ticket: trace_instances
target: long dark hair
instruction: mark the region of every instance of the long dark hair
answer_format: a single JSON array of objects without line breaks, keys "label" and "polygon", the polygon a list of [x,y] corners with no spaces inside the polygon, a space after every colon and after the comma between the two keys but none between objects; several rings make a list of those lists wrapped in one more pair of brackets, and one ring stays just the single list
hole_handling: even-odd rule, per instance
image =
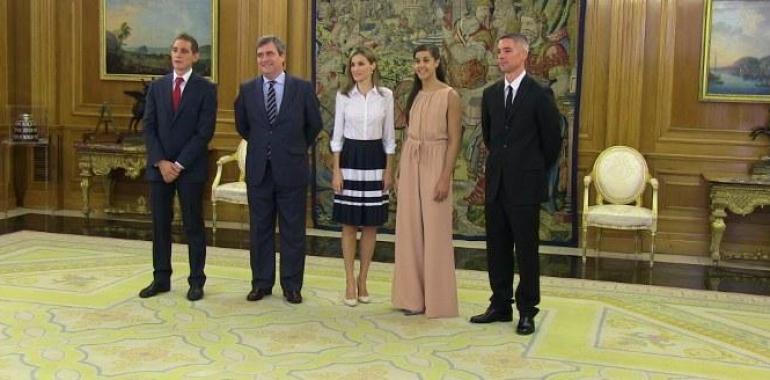
[{"label": "long dark hair", "polygon": [[[428,51],[435,60],[439,61],[439,64],[436,70],[436,78],[440,81],[446,83],[446,73],[444,65],[444,61],[441,57],[438,46],[422,44],[416,47],[413,51],[413,59],[418,52]],[[422,83],[416,73],[413,75],[413,83],[411,91],[408,98],[405,110],[407,113],[407,121],[409,113],[411,110],[413,103],[417,95],[422,88]]]},{"label": "long dark hair", "polygon": [[349,56],[348,63],[346,68],[348,81],[341,92],[344,96],[349,96],[350,92],[356,84],[351,72],[352,60],[356,55],[361,55],[371,64],[375,65],[375,68],[372,74],[372,85],[376,92],[381,95],[379,87],[379,80],[380,76],[379,67],[375,53],[369,48],[361,46],[353,49]]}]

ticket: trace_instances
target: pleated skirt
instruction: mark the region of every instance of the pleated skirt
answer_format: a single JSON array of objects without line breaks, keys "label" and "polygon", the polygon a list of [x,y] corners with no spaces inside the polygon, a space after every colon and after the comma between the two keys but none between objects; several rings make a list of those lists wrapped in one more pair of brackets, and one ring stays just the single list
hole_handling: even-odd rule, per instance
[{"label": "pleated skirt", "polygon": [[340,164],[343,180],[343,188],[342,193],[334,195],[333,220],[341,224],[359,226],[379,226],[385,223],[388,217],[388,211],[389,193],[383,190],[383,174],[387,160],[381,140],[359,140],[345,139],[343,148],[340,154]]}]

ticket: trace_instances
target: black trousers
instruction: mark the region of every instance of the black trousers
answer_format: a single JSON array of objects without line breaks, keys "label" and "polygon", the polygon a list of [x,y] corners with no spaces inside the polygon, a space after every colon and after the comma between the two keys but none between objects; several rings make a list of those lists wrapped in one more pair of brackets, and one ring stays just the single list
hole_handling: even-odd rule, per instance
[{"label": "black trousers", "polygon": [[248,186],[248,201],[250,213],[250,263],[252,274],[252,288],[272,288],[275,282],[276,272],[276,251],[275,247],[276,215],[280,232],[280,283],[283,290],[290,291],[298,291],[302,289],[305,260],[306,185],[288,187],[275,184],[274,175],[281,175],[272,171],[270,162],[268,161],[262,183]]},{"label": "black trousers", "polygon": [[171,249],[172,245],[171,228],[173,217],[173,200],[175,193],[179,195],[183,224],[188,246],[188,254],[190,269],[188,284],[204,286],[206,279],[204,272],[206,253],[205,228],[202,213],[203,194],[204,182],[175,182],[168,184],[161,181],[151,181],[150,186],[150,198],[152,211],[153,233],[153,255],[154,281],[160,284],[170,284],[170,278],[172,273],[171,258]]},{"label": "black trousers", "polygon": [[520,280],[515,293],[515,301],[520,315],[535,316],[539,310],[536,306],[540,301],[539,270],[539,205],[512,205],[503,201],[499,198],[485,204],[487,255],[488,273],[492,295],[490,299],[491,306],[497,310],[510,313],[514,300],[513,285],[514,267],[518,266]]}]

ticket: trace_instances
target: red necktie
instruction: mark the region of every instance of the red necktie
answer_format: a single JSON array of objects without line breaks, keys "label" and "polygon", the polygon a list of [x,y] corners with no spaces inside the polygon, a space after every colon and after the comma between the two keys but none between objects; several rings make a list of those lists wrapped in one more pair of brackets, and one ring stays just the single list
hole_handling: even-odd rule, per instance
[{"label": "red necktie", "polygon": [[184,77],[177,77],[175,80],[175,85],[172,94],[172,99],[173,111],[177,113],[181,99],[182,94],[181,91],[181,86],[184,81]]}]

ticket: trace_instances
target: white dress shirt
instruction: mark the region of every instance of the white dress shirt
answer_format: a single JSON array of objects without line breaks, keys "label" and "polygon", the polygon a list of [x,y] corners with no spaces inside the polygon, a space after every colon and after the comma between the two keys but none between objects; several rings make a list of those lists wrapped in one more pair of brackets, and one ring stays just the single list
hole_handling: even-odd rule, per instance
[{"label": "white dress shirt", "polygon": [[176,78],[181,77],[183,78],[183,81],[180,86],[180,93],[184,94],[183,93],[185,88],[193,71],[191,67],[185,74],[181,75],[181,76],[176,74],[176,72],[174,72],[174,78],[172,82],[172,92],[173,90],[176,82]]},{"label": "white dress shirt", "polygon": [[[274,88],[276,95],[276,108],[277,114],[280,113],[286,78],[286,72],[284,71],[273,80],[275,81]],[[263,77],[263,92],[264,96],[265,106],[267,106],[267,97],[269,89],[269,81],[271,80],[264,76]]]},{"label": "white dress shirt", "polygon": [[[183,78],[183,82],[180,85],[180,94],[183,94],[185,88],[193,71],[191,67],[187,72],[180,76],[174,70],[174,78],[172,82],[172,93],[174,88],[176,84],[176,79],[180,77]],[[183,170],[185,169],[183,165],[181,165],[177,160],[173,163],[179,168]]]},{"label": "white dress shirt", "polygon": [[396,148],[394,124],[394,101],[392,91],[387,88],[381,87],[377,89],[373,88],[364,96],[355,85],[347,96],[339,92],[336,96],[335,117],[334,129],[330,144],[332,152],[341,152],[345,138],[357,140],[373,140],[382,139],[385,154],[394,154]]},{"label": "white dress shirt", "polygon": [[504,77],[505,82],[503,102],[505,107],[505,99],[507,98],[509,86],[511,86],[513,91],[513,98],[514,100],[523,79],[526,74],[526,69],[520,75],[515,78],[510,82]]}]

